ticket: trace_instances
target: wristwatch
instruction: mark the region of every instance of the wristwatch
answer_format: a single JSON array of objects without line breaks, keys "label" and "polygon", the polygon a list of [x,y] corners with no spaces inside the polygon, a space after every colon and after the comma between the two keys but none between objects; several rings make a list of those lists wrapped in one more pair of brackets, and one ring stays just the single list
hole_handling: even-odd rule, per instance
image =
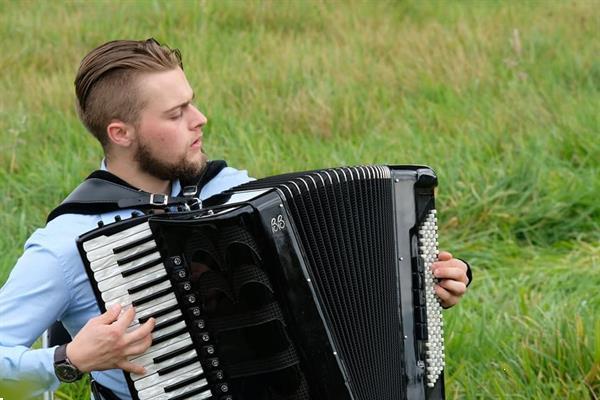
[{"label": "wristwatch", "polygon": [[54,368],[55,374],[60,381],[67,383],[71,383],[76,381],[82,378],[83,373],[74,366],[69,360],[66,354],[66,349],[67,345],[65,344],[56,348],[54,355]]}]

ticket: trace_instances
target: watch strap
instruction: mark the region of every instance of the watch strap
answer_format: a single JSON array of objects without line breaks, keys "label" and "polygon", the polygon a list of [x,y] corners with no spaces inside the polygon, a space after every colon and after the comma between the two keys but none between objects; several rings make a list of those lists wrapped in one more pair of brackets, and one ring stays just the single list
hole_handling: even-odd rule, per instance
[{"label": "watch strap", "polygon": [[[56,375],[60,381],[65,382],[73,382],[80,379],[84,375],[81,371],[71,363],[67,356],[66,352],[67,344],[59,345],[55,350],[54,355],[54,363],[55,371]],[[66,368],[69,372],[68,376],[64,376],[62,373]]]}]

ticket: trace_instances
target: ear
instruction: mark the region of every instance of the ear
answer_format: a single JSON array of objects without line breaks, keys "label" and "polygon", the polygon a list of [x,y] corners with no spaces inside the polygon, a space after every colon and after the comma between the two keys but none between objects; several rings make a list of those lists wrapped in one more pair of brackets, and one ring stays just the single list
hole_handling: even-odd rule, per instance
[{"label": "ear", "polygon": [[121,147],[130,147],[133,142],[135,138],[135,131],[131,125],[119,120],[113,120],[107,127],[107,134],[111,145]]}]

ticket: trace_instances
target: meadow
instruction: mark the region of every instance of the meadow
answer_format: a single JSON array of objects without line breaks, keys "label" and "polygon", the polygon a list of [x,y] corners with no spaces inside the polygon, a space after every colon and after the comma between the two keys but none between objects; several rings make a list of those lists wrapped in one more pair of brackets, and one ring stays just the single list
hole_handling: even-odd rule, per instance
[{"label": "meadow", "polygon": [[[111,39],[152,37],[181,50],[188,79],[195,89],[198,106],[209,118],[204,137],[209,155],[258,177],[311,168],[374,163],[431,165],[439,176],[437,205],[441,222],[441,247],[470,262],[475,279],[461,304],[445,312],[447,349],[446,392],[448,399],[600,399],[600,8],[597,1],[323,1],[90,1],[60,2],[0,0],[0,227],[0,285],[5,282],[28,236],[44,223],[47,213],[101,162],[101,147],[86,133],[75,114],[73,81],[80,59],[92,48]],[[86,385],[62,385],[56,396],[61,399],[87,399]]]}]

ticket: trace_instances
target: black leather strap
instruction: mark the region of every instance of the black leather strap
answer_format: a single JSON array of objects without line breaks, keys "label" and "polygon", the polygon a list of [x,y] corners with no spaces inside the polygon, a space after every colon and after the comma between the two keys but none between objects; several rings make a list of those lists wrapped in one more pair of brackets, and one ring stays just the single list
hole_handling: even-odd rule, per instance
[{"label": "black leather strap", "polygon": [[193,182],[181,182],[183,191],[186,195],[180,194],[180,196],[172,197],[162,194],[153,194],[137,189],[123,180],[107,171],[95,171],[82,183],[57,207],[48,215],[47,223],[60,215],[69,213],[84,214],[97,214],[124,209],[133,208],[145,210],[150,209],[160,209],[172,206],[186,204],[201,191],[202,187],[228,165],[222,160],[208,162],[204,172]]},{"label": "black leather strap", "polygon": [[90,383],[91,385],[91,391],[93,395],[94,400],[120,400],[119,397],[114,394],[111,390],[104,386],[100,384],[92,378]]}]

